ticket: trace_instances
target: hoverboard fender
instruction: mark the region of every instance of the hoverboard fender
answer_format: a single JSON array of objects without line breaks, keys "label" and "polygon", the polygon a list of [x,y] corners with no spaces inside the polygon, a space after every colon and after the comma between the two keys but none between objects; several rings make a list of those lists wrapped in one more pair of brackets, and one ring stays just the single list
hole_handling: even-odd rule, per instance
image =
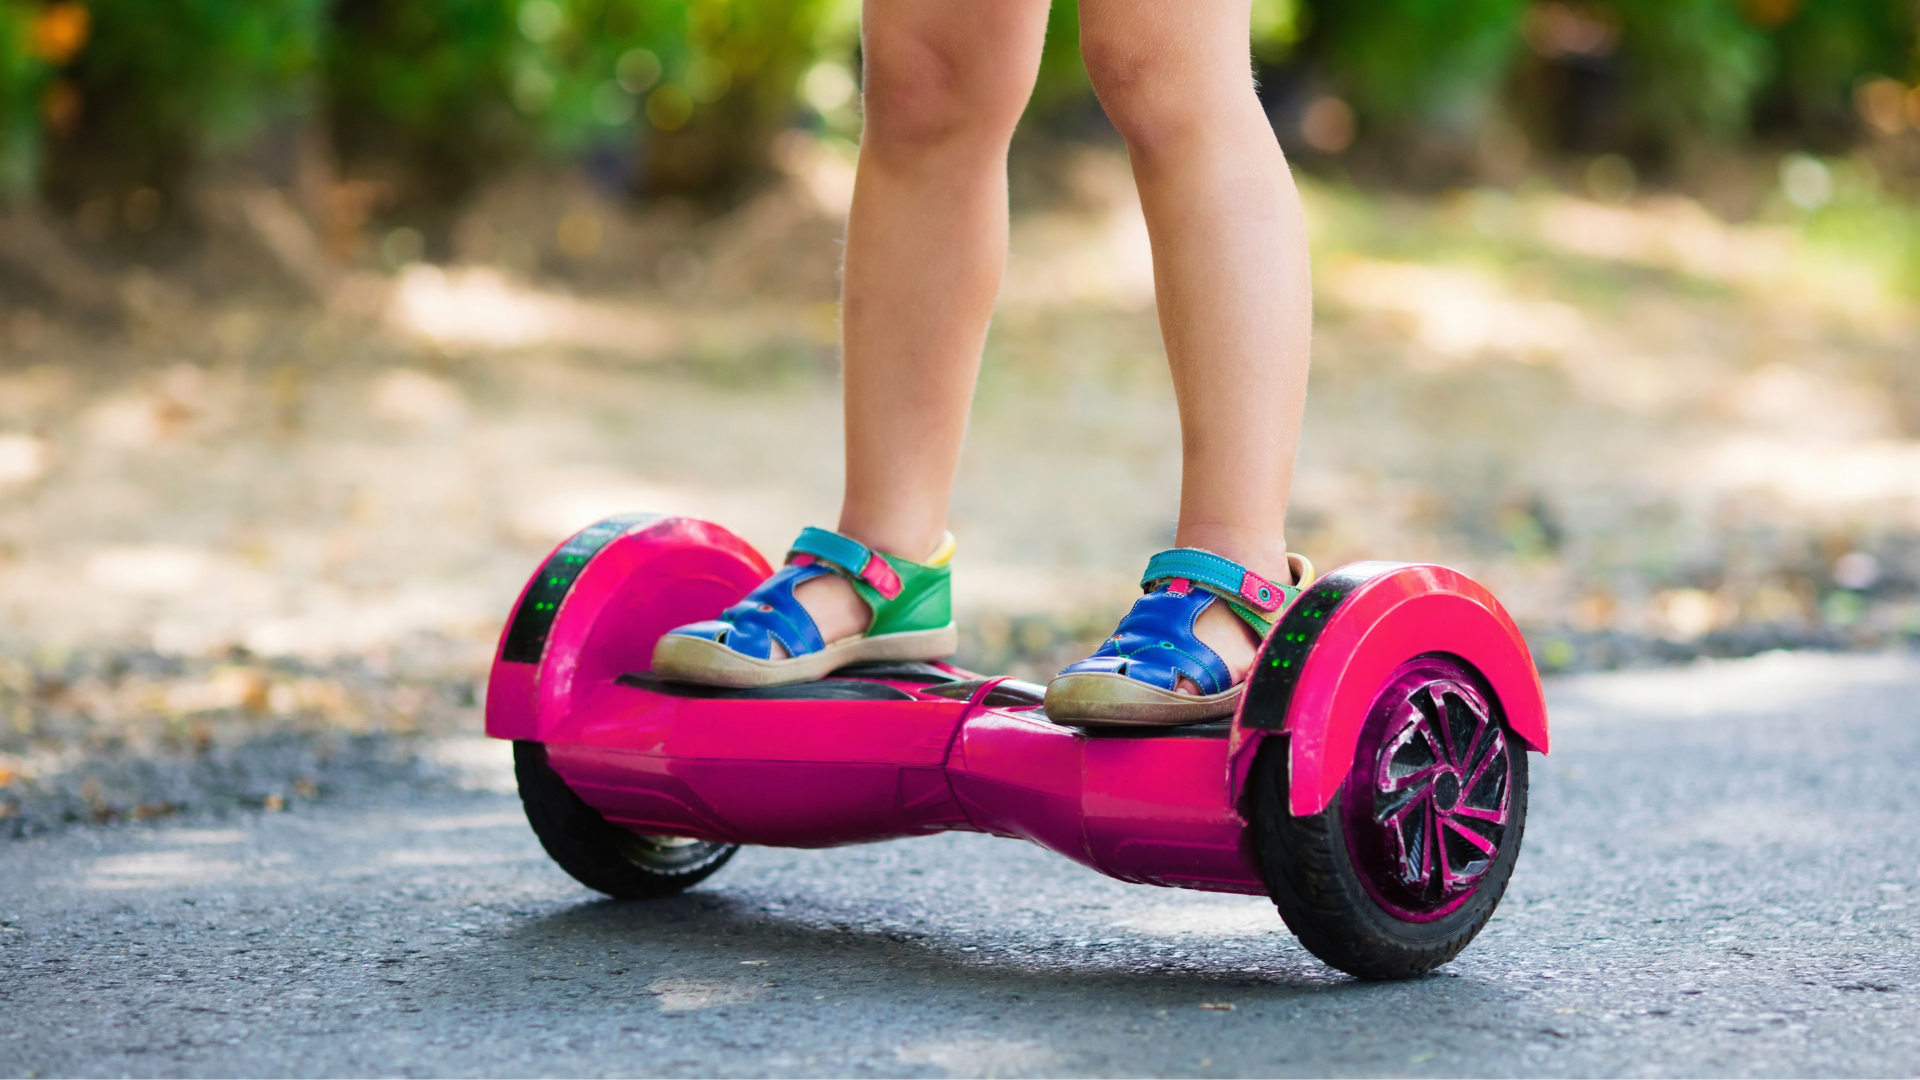
[{"label": "hoverboard fender", "polygon": [[1549,742],[1543,691],[1524,639],[1506,611],[1486,589],[1455,570],[1430,564],[1363,562],[1343,566],[1322,578],[1289,609],[1262,649],[1234,723],[1229,799],[1238,806],[1259,741],[1279,732],[1289,737],[1289,810],[1298,817],[1324,811],[1351,770],[1362,724],[1387,678],[1405,661],[1424,655],[1444,655],[1462,661],[1486,683],[1482,688],[1527,748],[1546,754]]}]

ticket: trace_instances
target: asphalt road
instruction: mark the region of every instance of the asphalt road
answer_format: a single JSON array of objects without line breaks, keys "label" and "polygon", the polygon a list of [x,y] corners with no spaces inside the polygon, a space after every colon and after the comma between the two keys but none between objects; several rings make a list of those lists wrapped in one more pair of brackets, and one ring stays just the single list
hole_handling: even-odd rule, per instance
[{"label": "asphalt road", "polygon": [[604,902],[546,861],[508,794],[384,798],[376,805],[325,804],[222,820],[72,831],[0,846],[0,1075],[1031,1075],[1915,1075],[1920,1069],[1920,669],[1912,658],[1776,656],[1663,671],[1588,677],[1551,686],[1556,752],[1534,764],[1532,817],[1514,886],[1488,930],[1459,960],[1416,982],[1364,985],[1323,967],[1294,943],[1265,901],[1118,884],[1020,842],[961,834],[829,851],[748,850],[707,884],[677,900],[627,905]]}]

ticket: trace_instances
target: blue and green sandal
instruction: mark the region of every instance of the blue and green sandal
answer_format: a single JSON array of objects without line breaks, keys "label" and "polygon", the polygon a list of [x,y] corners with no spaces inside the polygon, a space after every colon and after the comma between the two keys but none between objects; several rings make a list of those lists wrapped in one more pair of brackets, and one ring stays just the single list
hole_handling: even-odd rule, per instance
[{"label": "blue and green sandal", "polygon": [[[1308,559],[1293,553],[1287,557],[1295,581],[1288,585],[1275,584],[1227,558],[1192,547],[1159,552],[1150,561],[1141,583],[1146,594],[1136,601],[1113,635],[1090,657],[1067,667],[1049,683],[1044,706],[1049,719],[1063,724],[1176,725],[1202,722],[1232,715],[1245,683],[1236,683],[1222,658],[1193,634],[1196,619],[1215,602],[1224,602],[1264,640],[1285,608],[1311,584],[1314,572]],[[1182,675],[1191,681],[1199,693],[1182,693],[1178,688]]]},{"label": "blue and green sandal", "polygon": [[[828,530],[808,527],[793,544],[783,567],[715,619],[676,628],[659,639],[653,655],[653,674],[665,679],[726,687],[764,687],[815,680],[840,667],[862,661],[926,661],[950,656],[958,646],[951,610],[951,562],[954,546],[951,534],[924,564],[876,552],[855,540]],[[813,618],[793,596],[796,585],[831,573],[846,578],[873,613],[864,632],[835,642],[825,642]],[[785,650],[786,657],[773,658],[775,641]]]}]

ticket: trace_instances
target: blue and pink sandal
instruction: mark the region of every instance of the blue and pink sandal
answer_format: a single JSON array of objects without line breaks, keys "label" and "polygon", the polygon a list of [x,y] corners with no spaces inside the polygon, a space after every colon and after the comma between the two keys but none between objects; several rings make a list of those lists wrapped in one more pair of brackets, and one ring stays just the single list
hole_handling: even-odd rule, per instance
[{"label": "blue and pink sandal", "polygon": [[[1275,584],[1229,559],[1197,548],[1180,548],[1160,552],[1151,559],[1141,582],[1144,592],[1110,638],[1089,658],[1068,666],[1048,684],[1044,711],[1055,722],[1124,725],[1176,725],[1203,722],[1231,715],[1243,690],[1219,655],[1193,635],[1196,621],[1213,603],[1224,602],[1263,639],[1285,609],[1313,580],[1312,566],[1303,556],[1288,554],[1293,584]],[[1184,675],[1199,693],[1181,693],[1179,683]]]},{"label": "blue and pink sandal", "polygon": [[[653,672],[664,679],[737,688],[783,685],[819,679],[841,666],[864,661],[926,661],[951,656],[958,643],[951,612],[951,534],[924,564],[877,552],[842,534],[811,527],[804,530],[788,552],[786,565],[713,620],[682,626],[661,637],[653,653]],[[829,573],[845,577],[873,612],[866,631],[837,641],[826,642],[812,617],[793,595],[796,586]],[[787,655],[773,656],[776,642]]]}]

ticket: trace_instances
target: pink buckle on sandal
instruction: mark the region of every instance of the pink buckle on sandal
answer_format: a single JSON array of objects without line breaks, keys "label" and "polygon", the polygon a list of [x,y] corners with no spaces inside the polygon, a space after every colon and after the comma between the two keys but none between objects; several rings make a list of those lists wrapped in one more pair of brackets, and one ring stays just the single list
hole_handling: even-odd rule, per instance
[{"label": "pink buckle on sandal", "polygon": [[1277,611],[1286,601],[1285,591],[1250,570],[1245,572],[1239,588],[1239,595],[1248,605],[1264,612]]},{"label": "pink buckle on sandal", "polygon": [[903,588],[903,583],[897,573],[886,560],[877,553],[870,553],[865,566],[860,569],[859,576],[880,593],[883,598],[891,600],[898,596]]}]

